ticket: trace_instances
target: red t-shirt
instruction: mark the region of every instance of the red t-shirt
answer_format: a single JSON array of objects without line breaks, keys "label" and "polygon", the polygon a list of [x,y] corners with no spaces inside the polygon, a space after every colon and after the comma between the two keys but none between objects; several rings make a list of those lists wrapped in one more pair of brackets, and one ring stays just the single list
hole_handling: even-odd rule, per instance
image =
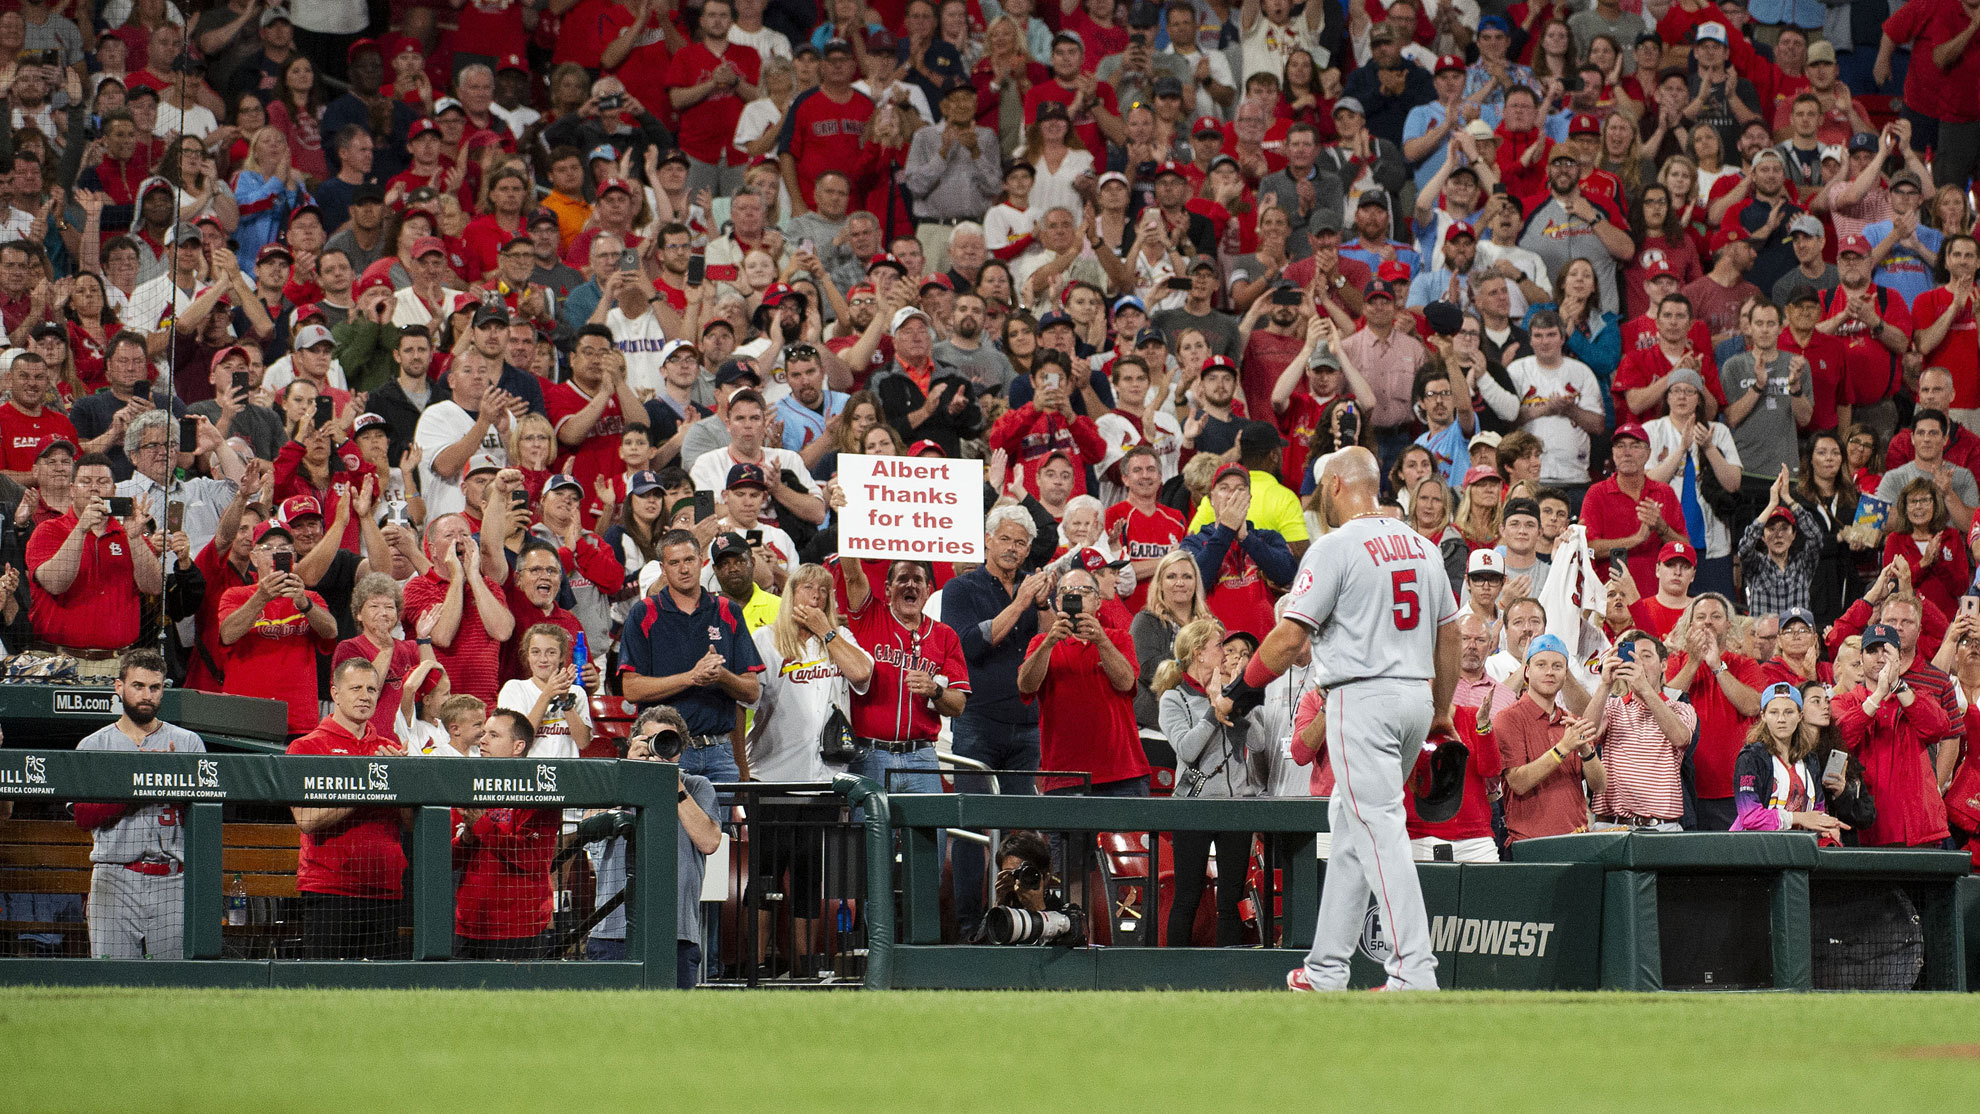
[{"label": "red t-shirt", "polygon": [[1082,7],[1078,7],[1063,16],[1060,22],[1061,30],[1079,36],[1084,42],[1084,58],[1082,68],[1085,73],[1094,73],[1101,62],[1110,56],[1123,53],[1129,45],[1129,32],[1124,23],[1126,7],[1117,8],[1117,15],[1123,20],[1110,27],[1100,27]]},{"label": "red t-shirt", "polygon": [[12,401],[0,403],[0,470],[25,472],[32,470],[39,445],[44,435],[55,434],[68,438],[72,444],[80,444],[75,428],[69,419],[61,413],[45,405],[39,414],[32,417],[26,414]]},{"label": "red t-shirt", "polygon": [[1239,542],[1233,541],[1219,570],[1216,582],[1206,586],[1206,603],[1228,631],[1246,631],[1262,641],[1276,623],[1272,612],[1276,597],[1261,571]]},{"label": "red t-shirt", "polygon": [[[1055,101],[1070,107],[1078,94],[1077,89],[1067,87],[1054,78],[1033,85],[1024,95],[1024,117],[1028,124],[1037,120],[1037,106],[1044,101]],[[1106,148],[1098,125],[1090,109],[1084,109],[1070,120],[1088,152],[1104,152]],[[1099,82],[1096,86],[1095,96],[1101,108],[1110,113],[1118,114],[1118,104],[1114,89],[1109,83]],[[1093,52],[1089,46],[1087,57],[1093,66],[1102,56]]]},{"label": "red t-shirt", "polygon": [[1722,285],[1708,274],[1681,288],[1680,292],[1691,301],[1694,315],[1706,324],[1713,335],[1737,331],[1740,307],[1750,298],[1761,294],[1757,287],[1743,279],[1729,287]]},{"label": "red t-shirt", "polygon": [[[1123,693],[1113,687],[1101,666],[1099,645],[1069,638],[1052,647],[1049,668],[1040,690],[1022,699],[1040,709],[1040,763],[1044,769],[1087,772],[1094,785],[1146,777],[1149,771],[1133,713],[1133,690]],[[1128,632],[1102,625],[1102,631],[1138,673],[1133,642]],[[1041,792],[1081,785],[1079,778],[1047,777],[1040,779]],[[1028,658],[1043,646],[1045,634],[1032,637],[1024,654]]]},{"label": "red t-shirt", "polygon": [[[57,597],[43,589],[38,578],[31,577],[30,621],[36,638],[59,646],[95,650],[123,650],[138,638],[141,615],[141,599],[134,582],[134,566],[122,523],[112,518],[103,535],[87,537],[82,544],[77,575],[67,591]],[[59,551],[79,523],[73,510],[36,528],[24,554],[29,571],[37,569]]]},{"label": "red t-shirt", "polygon": [[[453,861],[461,876],[456,893],[455,934],[472,939],[500,940],[533,937],[548,928],[553,912],[551,868],[560,832],[561,812],[555,809],[495,808],[486,810],[469,828],[467,836],[455,835]],[[466,812],[454,810],[453,817],[456,834],[467,821]]]},{"label": "red t-shirt", "polygon": [[[437,660],[446,668],[453,693],[474,695],[493,707],[499,689],[502,647],[483,627],[471,588],[463,586],[462,617],[451,646],[443,649],[436,643],[434,647]],[[431,570],[405,583],[403,624],[414,627],[427,610],[439,606],[446,595],[448,584],[444,577]],[[487,588],[498,600],[503,598],[503,587],[488,579]]]},{"label": "red t-shirt", "polygon": [[[393,735],[395,719],[400,709],[405,681],[421,660],[415,642],[403,639],[394,640],[386,675],[382,678],[376,708],[369,724],[373,731],[386,736]],[[332,668],[349,658],[357,657],[373,662],[382,648],[375,645],[361,633],[339,643],[332,656]],[[413,714],[418,715],[419,711],[416,707]]]},{"label": "red t-shirt", "polygon": [[859,644],[874,658],[874,672],[866,693],[852,695],[850,725],[855,736],[886,741],[934,741],[941,725],[929,698],[908,691],[905,674],[911,670],[943,677],[948,688],[970,692],[969,673],[959,638],[951,627],[923,616],[919,626],[911,630],[895,617],[886,601],[871,593],[863,609],[846,615],[847,626]]},{"label": "red t-shirt", "polygon": [[[1719,681],[1702,662],[1687,693],[1698,718],[1698,742],[1693,756],[1697,797],[1704,799],[1731,798],[1734,793],[1734,769],[1738,753],[1745,744],[1746,733],[1756,718],[1741,715],[1726,697]],[[1768,682],[1759,664],[1741,655],[1728,652],[1721,654],[1721,662],[1734,679],[1759,693]],[[1687,651],[1673,650],[1667,666],[1666,683],[1683,669],[1689,659]]]},{"label": "red t-shirt", "polygon": [[1848,392],[1848,383],[1845,373],[1846,349],[1842,342],[1832,336],[1814,331],[1805,347],[1796,340],[1790,330],[1783,328],[1777,341],[1778,348],[1785,352],[1804,356],[1808,363],[1814,406],[1810,428],[1814,430],[1836,429],[1838,406],[1855,404]]},{"label": "red t-shirt", "polygon": [[1455,705],[1452,710],[1457,739],[1465,744],[1471,753],[1466,767],[1463,796],[1459,810],[1450,820],[1439,823],[1425,822],[1417,815],[1414,792],[1404,793],[1408,835],[1413,839],[1426,837],[1452,841],[1492,837],[1491,783],[1502,775],[1504,767],[1490,718],[1480,718],[1478,707]]},{"label": "red t-shirt", "polygon": [[[698,103],[680,111],[678,147],[691,158],[704,163],[719,163],[727,153],[730,165],[741,166],[748,157],[732,144],[737,124],[745,103],[734,91],[717,91]],[[753,48],[731,43],[719,58],[701,42],[690,43],[670,59],[664,83],[670,88],[687,88],[707,82],[724,59],[739,72],[743,82],[753,85],[760,79],[761,55]]]},{"label": "red t-shirt", "polygon": [[[401,897],[406,860],[401,843],[398,809],[387,807],[357,807],[350,816],[326,830],[301,834],[298,864],[298,891],[359,898],[395,900]],[[288,744],[287,755],[368,757],[394,740],[366,728],[362,737],[355,736],[331,717],[325,717],[314,730]]]},{"label": "red t-shirt", "polygon": [[[1634,535],[1641,524],[1636,509],[1639,499],[1631,497],[1622,490],[1614,475],[1591,486],[1584,497],[1581,514],[1590,541],[1622,539]],[[1649,594],[1655,590],[1655,559],[1664,542],[1654,529],[1643,541],[1630,550],[1628,560],[1630,574],[1642,592]],[[1674,491],[1669,485],[1644,477],[1641,499],[1653,500],[1661,506],[1665,523],[1680,533],[1685,529],[1681,506]],[[1608,557],[1604,552],[1597,561],[1597,574],[1606,579],[1608,575]]]},{"label": "red t-shirt", "polygon": [[[854,375],[854,390],[863,389],[870,376],[893,362],[892,338],[883,336],[869,360],[865,368],[849,368]],[[842,354],[856,344],[860,338],[856,335],[826,339],[826,347],[836,354]],[[685,303],[683,293],[683,309]]]},{"label": "red t-shirt", "polygon": [[1249,413],[1263,415],[1272,414],[1271,401],[1273,389],[1282,373],[1304,346],[1303,331],[1281,336],[1263,327],[1253,330],[1242,354],[1242,376],[1241,387]]},{"label": "red t-shirt", "polygon": [[[558,443],[558,452],[569,454],[564,466],[577,480],[585,493],[594,492],[596,477],[623,473],[624,465],[618,456],[625,419],[615,395],[608,400],[586,439],[574,451],[565,447],[560,437]],[[560,428],[565,421],[585,408],[593,400],[572,383],[545,384],[543,391],[546,411],[553,428]]]},{"label": "red t-shirt", "polygon": [[[288,729],[293,735],[311,731],[321,719],[316,678],[316,656],[319,649],[327,651],[334,647],[336,639],[316,636],[308,620],[285,595],[266,602],[248,632],[226,648],[227,679],[222,691],[229,694],[285,701],[289,708]],[[222,621],[250,601],[256,590],[252,585],[230,588],[221,598],[218,614]],[[313,591],[306,594],[316,608],[326,607],[324,599]]]},{"label": "red t-shirt", "polygon": [[524,54],[529,36],[523,21],[523,4],[515,0],[469,0],[454,9],[459,28],[448,37],[454,51],[489,55],[499,58],[509,54]]},{"label": "red t-shirt", "polygon": [[[1648,422],[1664,415],[1666,407],[1661,400],[1642,411],[1632,411],[1627,404],[1627,391],[1652,384],[1669,372],[1674,364],[1654,341],[1649,347],[1626,352],[1618,368],[1611,388],[1612,398],[1618,415],[1629,415],[1639,422]],[[1707,389],[1722,410],[1729,405],[1724,393],[1715,359],[1709,346],[1692,349],[1699,355],[1701,376]]]},{"label": "red t-shirt", "polygon": [[464,251],[468,279],[475,280],[492,273],[498,265],[500,251],[521,229],[506,229],[501,225],[499,217],[491,212],[475,216],[463,229],[460,238]]},{"label": "red t-shirt", "polygon": [[866,95],[855,90],[848,90],[847,101],[840,103],[821,90],[804,99],[793,111],[793,128],[789,151],[796,163],[799,184],[806,204],[813,204],[812,187],[819,174],[827,170],[849,172],[861,163],[861,137],[864,127],[874,112],[874,105]]},{"label": "red t-shirt", "polygon": [[[1846,390],[1855,404],[1866,405],[1895,396],[1902,385],[1901,364],[1870,328],[1854,318],[1844,317],[1832,334],[1845,345]],[[1864,295],[1873,299],[1873,308],[1885,323],[1908,335],[1913,333],[1913,316],[1902,297],[1884,288],[1872,285]],[[1837,317],[1847,306],[1847,292],[1839,286],[1823,295],[1822,317],[1825,321]]]},{"label": "red t-shirt", "polygon": [[227,559],[227,554],[217,547],[217,541],[208,543],[195,557],[195,566],[204,577],[207,587],[194,625],[199,635],[199,649],[193,653],[185,687],[205,692],[221,692],[225,688],[222,674],[226,669],[226,652],[219,639],[220,602],[228,590],[250,582]]},{"label": "red t-shirt", "polygon": [[[1951,372],[1955,387],[1955,397],[1952,406],[1956,409],[1980,408],[1980,324],[1976,324],[1975,308],[1970,300],[1954,316],[1952,325],[1940,345],[1925,356],[1925,366],[1943,366]],[[1915,298],[1910,309],[1915,326],[1914,337],[1935,325],[1951,307],[1953,295],[1947,286],[1935,286]]]},{"label": "red t-shirt", "polygon": [[[1142,513],[1124,499],[1107,510],[1105,522],[1106,531],[1115,544],[1116,551],[1131,560],[1151,560],[1160,558],[1173,550],[1187,532],[1185,520],[1179,511],[1158,502],[1153,513]],[[1123,602],[1130,612],[1137,613],[1144,608],[1151,584],[1151,579],[1137,577],[1134,590]]]},{"label": "red t-shirt", "polygon": [[[1684,613],[1685,607],[1671,608],[1661,603],[1654,594],[1646,595],[1630,606],[1629,613],[1632,620],[1639,629],[1646,631],[1661,639],[1667,638]],[[1654,589],[1654,583],[1647,585],[1639,582],[1639,590]]]}]

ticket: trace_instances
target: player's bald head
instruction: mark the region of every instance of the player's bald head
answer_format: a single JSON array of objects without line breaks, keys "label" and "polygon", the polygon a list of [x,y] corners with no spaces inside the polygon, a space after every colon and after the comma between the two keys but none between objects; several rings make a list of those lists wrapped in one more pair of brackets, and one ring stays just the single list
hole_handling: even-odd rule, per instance
[{"label": "player's bald head", "polygon": [[1328,454],[1319,461],[1313,507],[1328,527],[1338,527],[1354,516],[1377,511],[1380,485],[1379,465],[1373,453],[1358,446],[1349,446]]}]

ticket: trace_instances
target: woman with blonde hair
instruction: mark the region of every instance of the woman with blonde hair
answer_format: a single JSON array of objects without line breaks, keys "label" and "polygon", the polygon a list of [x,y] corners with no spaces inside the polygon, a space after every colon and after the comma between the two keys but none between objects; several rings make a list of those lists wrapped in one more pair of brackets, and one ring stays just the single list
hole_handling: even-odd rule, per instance
[{"label": "woman with blonde hair", "polygon": [[1471,549],[1462,533],[1454,527],[1454,495],[1440,474],[1435,471],[1417,480],[1416,485],[1406,491],[1407,501],[1405,509],[1410,527],[1437,547],[1453,586],[1462,585]]},{"label": "woman with blonde hair", "polygon": [[525,488],[532,504],[541,498],[544,485],[552,473],[557,444],[554,429],[543,415],[531,412],[523,415],[512,423],[505,448],[511,465],[522,473]]},{"label": "woman with blonde hair", "polygon": [[1810,760],[1819,740],[1818,729],[1803,720],[1804,695],[1792,685],[1778,682],[1761,693],[1761,714],[1747,733],[1747,744],[1736,757],[1735,804],[1737,815],[1731,831],[1783,831],[1797,829],[1810,831],[1837,843],[1847,826],[1827,812],[1823,773]]},{"label": "woman with blonde hair", "polygon": [[1135,615],[1128,629],[1135,645],[1139,671],[1136,699],[1137,724],[1146,729],[1160,730],[1158,698],[1151,686],[1157,667],[1170,655],[1177,634],[1183,627],[1200,620],[1216,621],[1206,602],[1199,569],[1191,555],[1178,548],[1160,558],[1150,576],[1149,588],[1143,610]]},{"label": "woman with blonde hair", "polygon": [[[1242,799],[1262,794],[1264,749],[1249,746],[1250,717],[1233,714],[1231,702],[1221,691],[1233,677],[1226,675],[1222,625],[1212,618],[1190,622],[1174,639],[1173,656],[1159,665],[1152,686],[1159,695],[1159,722],[1176,755],[1175,797]],[[1234,947],[1242,941],[1242,923],[1239,911],[1251,841],[1250,832],[1177,832],[1173,833],[1175,895],[1166,926],[1166,947],[1188,947],[1203,893],[1208,857],[1213,843],[1220,869],[1217,885],[1217,947]]]},{"label": "woman with blonde hair", "polygon": [[1498,544],[1498,515],[1503,493],[1503,482],[1495,468],[1478,464],[1466,473],[1461,497],[1452,522],[1470,549],[1490,548]]}]

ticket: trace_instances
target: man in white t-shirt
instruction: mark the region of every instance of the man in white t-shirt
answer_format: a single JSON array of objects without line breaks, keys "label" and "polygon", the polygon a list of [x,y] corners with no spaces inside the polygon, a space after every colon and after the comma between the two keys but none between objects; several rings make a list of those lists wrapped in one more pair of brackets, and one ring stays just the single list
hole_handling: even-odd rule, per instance
[{"label": "man in white t-shirt", "polygon": [[1588,365],[1563,355],[1565,334],[1561,318],[1551,309],[1536,313],[1527,327],[1535,355],[1515,360],[1505,369],[1515,388],[1511,394],[1488,376],[1480,379],[1480,394],[1501,420],[1514,421],[1543,443],[1542,482],[1551,485],[1586,485],[1589,481],[1590,435],[1603,431],[1604,421],[1599,383]]},{"label": "man in white t-shirt", "polygon": [[769,496],[761,513],[762,521],[781,526],[783,513],[819,526],[827,519],[822,492],[799,455],[790,450],[765,444],[781,440],[781,430],[771,430],[763,395],[753,389],[743,389],[729,398],[723,420],[730,438],[730,445],[703,453],[690,466],[690,476],[698,490],[713,491],[724,504],[730,471],[736,464],[760,465]]},{"label": "man in white t-shirt", "polygon": [[1256,73],[1269,73],[1276,77],[1282,73],[1286,62],[1294,50],[1305,50],[1313,55],[1315,67],[1325,68],[1331,60],[1328,51],[1318,45],[1318,33],[1324,21],[1325,4],[1308,4],[1303,19],[1295,22],[1292,12],[1293,0],[1262,0],[1257,6],[1245,5],[1241,13],[1243,32],[1241,41],[1243,60],[1242,80],[1247,81]]},{"label": "man in white t-shirt", "polygon": [[501,369],[491,358],[470,347],[455,359],[448,376],[453,398],[430,404],[422,414],[414,436],[421,449],[422,485],[429,518],[468,509],[462,487],[470,458],[484,454],[498,468],[507,466],[505,439],[513,421],[511,405],[520,401],[493,385]]},{"label": "man in white t-shirt", "polygon": [[668,338],[654,307],[651,287],[639,272],[614,272],[606,277],[603,294],[588,323],[602,324],[611,331],[616,346],[625,359],[625,381],[645,398],[662,387],[662,352]]}]

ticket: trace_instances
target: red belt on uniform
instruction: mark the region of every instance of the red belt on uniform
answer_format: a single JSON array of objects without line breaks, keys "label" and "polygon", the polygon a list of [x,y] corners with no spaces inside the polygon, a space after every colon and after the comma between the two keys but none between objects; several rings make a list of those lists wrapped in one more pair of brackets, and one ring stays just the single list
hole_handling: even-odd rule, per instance
[{"label": "red belt on uniform", "polygon": [[127,870],[142,874],[154,876],[170,876],[183,872],[183,865],[177,862],[165,861],[141,861],[120,864]]}]

